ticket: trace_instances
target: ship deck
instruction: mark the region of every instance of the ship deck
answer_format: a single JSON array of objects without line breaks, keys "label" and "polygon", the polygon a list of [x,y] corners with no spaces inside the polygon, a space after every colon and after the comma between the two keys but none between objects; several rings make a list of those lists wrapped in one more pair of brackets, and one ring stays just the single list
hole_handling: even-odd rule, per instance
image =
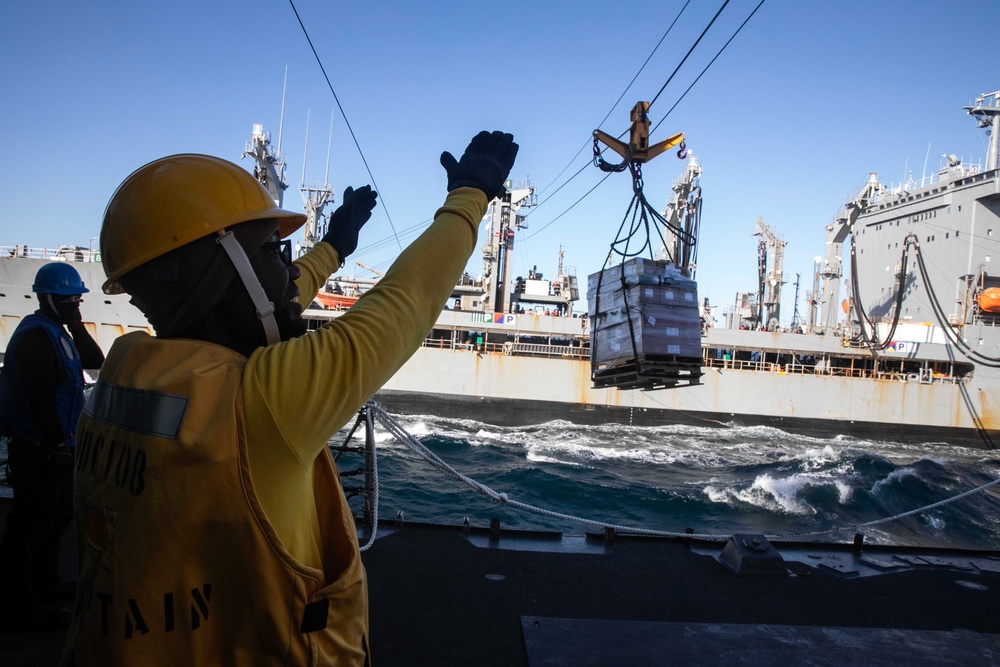
[{"label": "ship deck", "polygon": [[[717,562],[722,544],[618,536],[610,543],[602,537],[502,531],[495,540],[486,528],[465,532],[458,527],[384,523],[372,548],[362,556],[369,575],[371,640],[374,665],[601,665],[624,664],[771,665],[783,662],[805,665],[907,665],[912,664],[983,665],[1000,663],[1000,609],[995,605],[1000,584],[1000,553],[901,550],[871,547],[856,555],[848,545],[777,544],[790,574],[738,576]],[[64,632],[27,634],[0,633],[0,663],[7,665],[57,665]],[[65,569],[72,571],[71,540],[66,537]]]}]

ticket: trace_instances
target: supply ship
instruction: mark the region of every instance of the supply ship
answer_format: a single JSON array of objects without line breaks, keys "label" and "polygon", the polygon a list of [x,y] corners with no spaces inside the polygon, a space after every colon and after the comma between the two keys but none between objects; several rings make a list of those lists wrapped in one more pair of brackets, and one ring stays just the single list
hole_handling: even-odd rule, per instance
[{"label": "supply ship", "polygon": [[[967,111],[993,131],[985,170],[952,161],[931,182],[893,190],[873,177],[827,229],[827,254],[818,264],[809,313],[799,333],[779,329],[780,239],[761,225],[760,285],[726,313],[726,327],[703,327],[702,370],[696,384],[652,391],[593,386],[589,317],[573,316],[580,289],[570,269],[548,282],[538,271],[509,280],[519,207],[531,204],[531,187],[516,187],[491,212],[483,278],[465,277],[421,348],[375,397],[392,411],[474,416],[479,421],[522,424],[561,418],[582,422],[772,424],[788,430],[885,434],[895,438],[991,447],[997,434],[998,342],[992,307],[998,285],[989,272],[1000,208],[1000,175],[997,168],[1000,92],[980,97]],[[468,665],[769,664],[995,664],[1000,650],[1000,622],[995,603],[1000,554],[980,551],[868,544],[860,531],[847,543],[737,534],[721,540],[688,532],[671,537],[620,532],[610,527],[584,535],[512,530],[493,520],[489,527],[413,524],[399,518],[359,528],[371,538],[363,557],[369,580],[371,645],[376,660],[392,664]],[[30,284],[45,261],[72,261],[92,288],[104,281],[98,250],[71,246],[47,251],[8,246],[0,260],[0,341],[5,346],[18,321],[36,307]],[[84,321],[105,350],[121,334],[151,327],[123,296],[106,296],[93,288],[82,306]],[[1,653],[7,664],[56,664],[66,632],[5,633]],[[313,327],[340,315],[371,283],[336,275],[306,313]],[[675,219],[699,214],[699,165],[689,162],[667,211]],[[253,151],[262,181],[278,196],[280,168],[261,131],[255,133]],[[320,237],[330,188],[308,190],[306,241]],[[849,248],[851,284],[847,321],[838,323],[844,247]],[[65,578],[76,576],[72,531],[66,533],[61,564]],[[375,439],[368,429],[366,456]]]},{"label": "supply ship", "polygon": [[[702,373],[696,384],[652,391],[594,385],[590,357],[591,319],[574,310],[580,290],[574,270],[564,269],[561,251],[556,279],[548,280],[537,270],[513,276],[514,242],[535,195],[529,183],[511,185],[505,198],[495,201],[488,215],[483,276],[465,276],[422,346],[374,398],[392,412],[472,418],[501,425],[519,425],[563,419],[578,423],[767,425],[794,432],[836,434],[993,448],[1000,434],[1000,275],[991,274],[992,256],[1000,257],[1000,171],[997,164],[1000,133],[1000,91],[981,95],[965,110],[990,136],[985,166],[965,165],[953,155],[934,177],[894,187],[885,186],[874,173],[825,229],[825,253],[815,264],[814,289],[807,295],[808,315],[789,330],[778,327],[782,242],[766,223],[758,219],[760,283],[756,292],[743,293],[725,315],[725,326],[713,326],[707,303],[702,334]],[[0,261],[0,345],[5,346],[19,319],[36,308],[30,286],[39,265],[52,260],[73,261],[88,285],[97,286],[105,280],[97,250],[67,246],[51,252],[7,246]],[[123,332],[150,327],[125,296],[106,296],[94,290],[83,303],[83,317],[104,350]],[[304,315],[314,328],[340,315],[372,282],[336,275]],[[701,213],[700,165],[692,158],[672,189],[664,216],[683,226]],[[271,149],[267,131],[258,125],[244,155],[256,160],[255,172],[279,203],[284,189],[284,160]],[[304,248],[322,236],[331,187],[301,187],[307,215]]]}]

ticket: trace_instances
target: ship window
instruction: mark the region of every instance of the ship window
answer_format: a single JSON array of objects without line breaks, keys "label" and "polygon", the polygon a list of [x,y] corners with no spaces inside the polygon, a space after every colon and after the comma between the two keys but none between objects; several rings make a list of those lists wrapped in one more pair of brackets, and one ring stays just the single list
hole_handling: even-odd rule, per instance
[{"label": "ship window", "polygon": [[946,238],[947,240],[950,236],[950,233],[946,233],[945,239]]},{"label": "ship window", "polygon": [[962,206],[960,205],[958,205],[958,212],[961,212],[962,208]]}]

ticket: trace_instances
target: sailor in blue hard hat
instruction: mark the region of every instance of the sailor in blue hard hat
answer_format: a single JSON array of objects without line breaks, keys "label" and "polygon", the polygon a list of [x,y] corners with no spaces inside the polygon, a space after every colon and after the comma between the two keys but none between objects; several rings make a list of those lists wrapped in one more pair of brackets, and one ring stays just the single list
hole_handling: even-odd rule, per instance
[{"label": "sailor in blue hard hat", "polygon": [[0,587],[7,600],[0,610],[0,629],[44,630],[67,626],[70,615],[67,610],[44,606],[47,601],[71,600],[74,586],[59,577],[59,542],[72,517],[73,463],[76,427],[84,402],[83,368],[96,369],[102,366],[105,356],[83,323],[80,311],[81,295],[89,291],[74,266],[56,261],[39,268],[32,289],[37,295],[40,308],[20,321],[8,343],[0,376],[0,428],[8,440],[8,481],[14,489],[14,499],[0,544]]}]

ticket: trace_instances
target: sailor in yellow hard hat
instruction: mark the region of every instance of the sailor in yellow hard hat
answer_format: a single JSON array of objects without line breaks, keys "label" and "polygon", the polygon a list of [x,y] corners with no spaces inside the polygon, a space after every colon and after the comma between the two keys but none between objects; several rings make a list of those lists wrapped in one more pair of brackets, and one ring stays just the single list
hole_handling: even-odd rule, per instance
[{"label": "sailor in yellow hard hat", "polygon": [[201,155],[175,155],[145,165],[125,180],[108,204],[100,236],[108,293],[128,292],[156,330],[156,337],[136,331],[116,340],[78,425],[75,506],[82,575],[63,662],[82,664],[365,664],[369,662],[367,591],[352,517],[326,442],[410,356],[432,326],[475,247],[478,224],[491,200],[501,194],[518,149],[510,134],[482,132],[473,139],[459,161],[444,152],[449,194],[430,227],[402,253],[381,281],[342,316],[307,335],[300,311],[357,245],[359,228],[369,219],[377,196],[369,187],[345,191],[342,205],[331,216],[329,233],[309,252],[292,263],[288,236],[303,224],[305,216],[280,209],[249,173],[222,159]]}]

